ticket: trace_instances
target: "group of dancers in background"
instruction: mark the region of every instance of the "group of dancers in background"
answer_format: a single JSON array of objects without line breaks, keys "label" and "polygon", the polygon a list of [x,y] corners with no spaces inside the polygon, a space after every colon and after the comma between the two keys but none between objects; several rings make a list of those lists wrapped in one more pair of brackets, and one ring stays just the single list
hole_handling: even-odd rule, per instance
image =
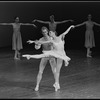
[{"label": "group of dancers in background", "polygon": [[[31,22],[38,22],[46,24],[50,25],[49,26],[49,30],[47,27],[43,26],[41,29],[43,37],[38,40],[30,40],[26,41],[30,44],[33,43],[35,43],[35,49],[40,49],[42,45],[43,52],[42,54],[38,54],[32,55],[28,54],[22,55],[22,57],[26,57],[29,61],[30,58],[40,59],[41,58],[40,66],[39,67],[39,71],[37,77],[37,83],[35,89],[35,91],[38,91],[39,89],[39,85],[42,78],[42,75],[45,67],[47,63],[47,61],[49,61],[51,66],[52,71],[54,76],[55,82],[53,85],[56,92],[59,88],[60,89],[59,77],[60,75],[60,70],[62,66],[64,60],[65,67],[66,66],[68,66],[69,62],[71,59],[71,58],[67,56],[65,50],[64,51],[64,46],[65,42],[64,39],[67,33],[73,28],[74,28],[78,27],[82,25],[86,25],[85,42],[85,47],[87,48],[87,52],[86,56],[88,57],[92,57],[91,54],[91,48],[95,47],[95,41],[94,37],[93,26],[96,25],[100,26],[100,24],[97,23],[91,20],[92,17],[90,13],[88,16],[88,20],[80,24],[76,25],[72,25],[64,32],[58,36],[57,32],[56,31],[57,25],[63,23],[70,21],[73,22],[73,20],[67,20],[59,22],[56,22],[54,19],[54,15],[51,15],[50,17],[50,21],[46,21],[36,20],[36,19]],[[20,59],[20,50],[23,49],[22,41],[21,37],[20,28],[21,25],[34,25],[32,26],[37,27],[36,25],[32,23],[33,24],[27,23],[20,23],[19,21],[19,17],[16,17],[14,23],[0,23],[0,25],[12,25],[13,27],[12,47],[13,51],[14,49],[15,51],[14,59]]]}]

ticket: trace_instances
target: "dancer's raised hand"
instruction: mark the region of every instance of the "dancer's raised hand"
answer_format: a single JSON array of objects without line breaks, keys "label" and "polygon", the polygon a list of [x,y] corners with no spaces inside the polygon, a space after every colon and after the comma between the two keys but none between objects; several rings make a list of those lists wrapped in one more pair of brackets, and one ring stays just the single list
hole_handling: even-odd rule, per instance
[{"label": "dancer's raised hand", "polygon": [[70,26],[72,29],[76,27],[73,25]]},{"label": "dancer's raised hand", "polygon": [[34,43],[34,41],[30,40],[28,40],[27,43],[32,44],[30,43]]},{"label": "dancer's raised hand", "polygon": [[39,44],[39,41],[37,40],[33,41],[36,43],[34,44]]},{"label": "dancer's raised hand", "polygon": [[36,19],[35,19],[31,22],[36,22]]}]

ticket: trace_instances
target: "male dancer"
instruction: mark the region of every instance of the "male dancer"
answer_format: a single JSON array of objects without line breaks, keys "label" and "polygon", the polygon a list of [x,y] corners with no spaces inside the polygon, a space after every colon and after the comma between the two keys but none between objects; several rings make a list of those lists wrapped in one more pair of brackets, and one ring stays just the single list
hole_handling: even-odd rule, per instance
[{"label": "male dancer", "polygon": [[[39,85],[42,78],[42,74],[47,63],[48,60],[51,66],[52,71],[54,75],[54,79],[55,77],[55,75],[56,71],[55,73],[56,69],[55,71],[56,67],[56,61],[54,57],[50,56],[51,57],[44,57],[42,58],[40,63],[39,70],[37,77],[37,83],[35,89],[35,91],[38,91],[39,89]],[[49,41],[47,40],[51,38],[48,36],[48,29],[46,27],[42,27],[41,31],[42,30],[43,37],[39,39],[42,41]],[[48,51],[52,49],[53,49],[52,43],[44,43],[46,44],[42,44],[43,51]],[[35,46],[36,49],[38,49],[42,46],[40,44],[36,43]],[[32,43],[34,42],[30,40],[27,42]]]}]

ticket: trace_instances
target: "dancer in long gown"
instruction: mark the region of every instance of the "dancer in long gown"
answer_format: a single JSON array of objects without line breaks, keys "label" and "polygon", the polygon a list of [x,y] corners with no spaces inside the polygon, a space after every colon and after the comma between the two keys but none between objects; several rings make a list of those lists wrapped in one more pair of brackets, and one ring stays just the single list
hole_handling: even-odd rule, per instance
[{"label": "dancer in long gown", "polygon": [[22,25],[31,25],[35,27],[36,27],[36,25],[28,23],[19,23],[19,17],[17,17],[16,16],[15,21],[14,23],[0,23],[0,25],[12,25],[13,26],[13,30],[12,43],[12,49],[16,51],[15,52],[14,59],[20,59],[20,52],[19,52],[22,48],[23,50],[22,40],[21,36],[20,27]]},{"label": "dancer in long gown", "polygon": [[100,26],[100,24],[97,23],[91,20],[92,17],[90,13],[88,16],[88,20],[80,24],[74,26],[76,27],[83,26],[81,25],[86,25],[86,29],[85,38],[85,46],[87,49],[87,55],[85,56],[89,57],[93,57],[91,55],[91,50],[90,49],[94,47],[95,47],[95,40],[94,36],[93,27],[95,25]]},{"label": "dancer in long gown", "polygon": [[[35,91],[38,91],[39,89],[39,85],[42,78],[42,75],[45,67],[48,61],[49,61],[49,62],[51,66],[52,71],[54,75],[54,79],[55,77],[55,71],[56,65],[56,61],[55,57],[51,56],[47,57],[43,57],[41,60],[39,67],[39,71],[37,77],[37,81],[35,89]],[[40,49],[42,45],[43,52],[46,51],[48,51],[52,49],[53,44],[49,42],[50,43],[45,43],[41,45],[42,44],[37,44],[36,42],[35,47],[36,49]],[[49,39],[48,33],[48,29],[46,27],[42,27],[41,31],[42,30],[43,37],[38,40],[40,41],[48,41]],[[34,41],[29,40],[28,43],[33,43]]]},{"label": "dancer in long gown", "polygon": [[74,27],[73,25],[69,27],[65,32],[58,36],[55,35],[55,32],[50,31],[49,35],[50,33],[50,35],[53,39],[50,38],[49,41],[43,42],[45,41],[32,41],[35,42],[37,44],[52,43],[53,43],[53,48],[49,51],[43,51],[43,54],[35,55],[27,55],[29,54],[23,55],[23,57],[27,57],[27,59],[34,58],[38,59],[41,58],[46,57],[53,56],[57,58],[62,59],[61,62],[61,63],[57,64],[56,68],[55,69],[55,73],[56,71],[55,76],[55,84],[53,86],[55,87],[55,91],[58,91],[56,90],[60,89],[59,79],[60,71],[62,65],[62,60],[66,61],[65,62],[65,66],[68,66],[69,62],[67,62],[71,60],[66,54],[64,50],[64,39],[65,35],[69,32],[71,28],[75,28]]},{"label": "dancer in long gown", "polygon": [[49,31],[52,31],[56,33],[57,36],[57,34],[56,29],[58,24],[60,24],[65,23],[70,21],[73,22],[73,20],[69,20],[59,21],[59,22],[54,20],[54,15],[51,15],[50,17],[50,21],[46,21],[38,20],[37,19],[33,20],[33,22],[37,22],[36,21],[40,23],[48,24],[49,26]]}]

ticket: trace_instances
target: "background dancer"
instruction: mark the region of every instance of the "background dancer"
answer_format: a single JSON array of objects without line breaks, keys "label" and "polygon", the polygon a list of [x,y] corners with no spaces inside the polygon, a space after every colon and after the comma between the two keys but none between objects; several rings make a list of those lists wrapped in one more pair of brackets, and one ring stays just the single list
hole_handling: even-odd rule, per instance
[{"label": "background dancer", "polygon": [[90,13],[88,16],[88,20],[80,24],[74,26],[76,27],[83,26],[81,25],[86,25],[86,29],[85,38],[85,46],[87,49],[87,57],[92,57],[91,54],[91,50],[90,49],[94,47],[95,47],[95,41],[93,29],[93,26],[96,25],[100,26],[100,24],[97,23],[91,20],[92,17]]},{"label": "background dancer", "polygon": [[56,28],[58,24],[60,24],[71,21],[72,22],[74,21],[72,20],[67,20],[61,21],[59,22],[54,20],[54,15],[51,15],[50,17],[50,21],[46,21],[38,20],[37,19],[33,20],[33,22],[37,22],[36,21],[40,23],[48,24],[49,26],[49,31],[52,31],[56,33],[57,36]]},{"label": "background dancer", "polygon": [[20,26],[23,25],[34,25],[32,26],[37,27],[33,24],[27,23],[19,23],[19,17],[15,17],[15,22],[13,23],[0,23],[0,25],[12,25],[13,26],[13,30],[12,43],[12,49],[16,51],[15,52],[14,59],[20,59],[20,54],[19,52],[22,48],[23,50],[22,40],[20,30]]}]

